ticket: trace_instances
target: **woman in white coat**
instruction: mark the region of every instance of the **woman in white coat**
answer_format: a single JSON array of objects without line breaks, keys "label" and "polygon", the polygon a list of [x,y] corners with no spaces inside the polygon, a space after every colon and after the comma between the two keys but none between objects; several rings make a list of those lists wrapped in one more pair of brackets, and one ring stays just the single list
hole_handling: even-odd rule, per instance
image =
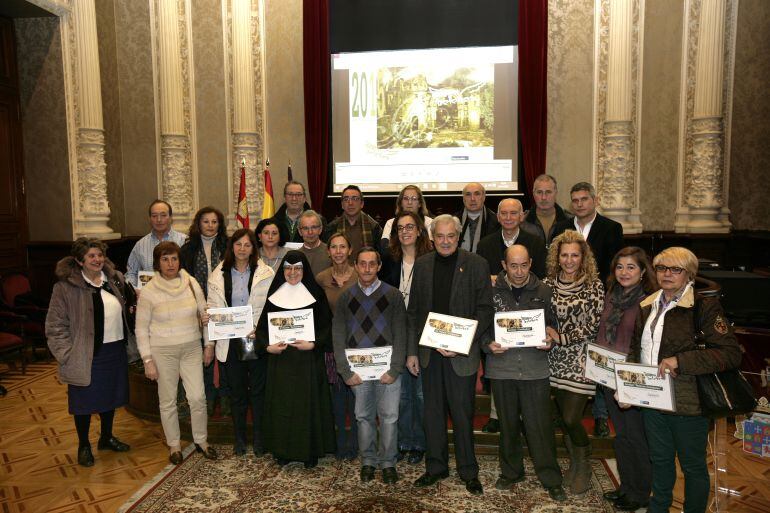
[{"label": "woman in white coat", "polygon": [[[273,270],[260,260],[255,233],[248,229],[238,229],[229,240],[223,261],[209,274],[207,308],[252,306],[253,324],[256,325],[265,303],[268,289],[275,274]],[[227,368],[225,374],[231,393],[232,416],[235,436],[234,453],[239,456],[246,454],[246,421],[248,406],[252,409],[253,443],[252,448],[255,455],[260,456],[264,454],[262,439],[261,421],[264,398],[266,371],[266,355],[259,355],[253,350],[253,334],[251,338],[218,340],[216,344],[216,359]]]}]

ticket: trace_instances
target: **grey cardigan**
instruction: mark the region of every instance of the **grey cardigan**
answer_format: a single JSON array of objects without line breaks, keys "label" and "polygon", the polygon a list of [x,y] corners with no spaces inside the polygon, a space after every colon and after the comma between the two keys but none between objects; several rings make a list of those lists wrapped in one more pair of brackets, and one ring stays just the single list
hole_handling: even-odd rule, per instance
[{"label": "grey cardigan", "polygon": [[[477,320],[478,324],[472,345],[468,356],[458,355],[451,359],[452,368],[458,376],[470,376],[477,372],[480,359],[479,342],[491,324],[494,313],[491,300],[492,293],[489,267],[485,258],[458,248],[458,257],[451,285],[450,308],[450,315]],[[420,337],[429,313],[433,307],[433,276],[436,252],[432,252],[418,258],[414,264],[413,279],[407,311],[407,356],[419,356],[420,367],[427,368],[433,349],[418,346]]]},{"label": "grey cardigan", "polygon": [[[527,380],[544,379],[550,376],[548,357],[548,351],[535,348],[515,348],[498,355],[491,352],[489,345],[494,339],[494,325],[491,325],[482,340],[482,348],[488,354],[485,367],[485,377],[492,379],[506,379]],[[551,305],[552,289],[538,279],[536,275],[530,273],[529,281],[524,287],[520,298],[517,303],[510,287],[505,280],[505,270],[498,275],[493,291],[493,303],[496,312],[543,309],[545,313],[546,325],[557,329],[558,323]]]},{"label": "grey cardigan", "polygon": [[[45,328],[48,346],[59,365],[60,380],[64,383],[80,386],[88,386],[91,381],[91,369],[93,357],[95,330],[92,291],[86,283],[81,273],[81,269],[73,257],[67,257],[57,262],[56,273],[59,280],[54,286],[46,319]],[[103,269],[111,289],[121,304],[126,338],[129,338],[125,292],[126,283],[123,275],[114,269],[112,263],[106,260]]]},{"label": "grey cardigan", "polygon": [[[383,335],[393,347],[390,367],[387,374],[396,379],[404,369],[406,350],[406,314],[403,298],[399,290],[381,281],[380,287],[386,287],[384,294],[388,299],[389,305],[382,314],[387,319],[386,326],[386,331]],[[353,315],[348,305],[351,299],[351,289],[359,286],[357,282],[341,294],[337,302],[332,327],[334,354],[337,370],[344,380],[351,378],[354,373],[351,369],[344,352],[350,335],[350,327],[353,320]]]}]

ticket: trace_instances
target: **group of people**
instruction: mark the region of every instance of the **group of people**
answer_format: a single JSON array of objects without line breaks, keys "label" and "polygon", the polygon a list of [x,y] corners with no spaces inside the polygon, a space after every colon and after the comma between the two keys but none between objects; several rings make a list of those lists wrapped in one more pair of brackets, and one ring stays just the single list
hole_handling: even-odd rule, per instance
[{"label": "group of people", "polygon": [[[127,451],[130,447],[113,436],[114,409],[127,403],[127,365],[134,335],[147,379],[157,380],[161,419],[172,464],[182,462],[177,404],[180,377],[189,406],[194,446],[206,458],[217,459],[217,452],[207,442],[207,419],[216,400],[231,406],[236,456],[248,452],[247,413],[251,409],[251,450],[257,457],[269,452],[280,465],[301,461],[309,469],[329,452],[345,460],[360,457],[360,481],[374,480],[379,470],[385,484],[398,482],[397,461],[425,462],[425,471],[413,485],[428,487],[449,476],[448,421],[451,415],[457,471],[470,494],[483,494],[474,447],[473,423],[477,376],[481,369],[491,384],[493,419],[500,434],[498,490],[509,490],[524,479],[523,436],[540,482],[554,501],[566,500],[565,486],[574,495],[589,490],[591,444],[582,420],[589,397],[603,398],[614,428],[620,488],[604,495],[620,510],[668,511],[676,478],[675,457],[679,458],[685,478],[685,511],[705,511],[710,486],[705,453],[709,422],[700,412],[695,375],[738,367],[742,354],[717,301],[698,297],[694,287],[698,259],[687,248],[666,248],[651,261],[640,247],[623,247],[622,226],[595,211],[599,201],[592,185],[581,181],[570,189],[573,218],[556,203],[557,185],[555,178],[541,174],[533,184],[534,207],[526,214],[517,198],[503,199],[495,212],[486,207],[484,186],[472,182],[463,189],[463,210],[430,218],[421,190],[407,185],[397,197],[395,216],[382,227],[364,211],[364,194],[353,184],[342,192],[342,215],[328,223],[305,202],[305,186],[292,180],[284,188],[284,204],[272,218],[262,220],[254,231],[240,228],[228,238],[222,213],[208,206],[197,213],[187,236],[172,230],[172,206],[158,199],[148,207],[152,232],[138,241],[129,258],[125,279],[106,257],[106,245],[95,239],[77,239],[70,256],[60,261],[46,325],[49,346],[60,365],[61,381],[69,385],[69,410],[74,416],[79,439],[78,462],[86,467],[95,463],[87,434],[92,413],[101,414],[100,450]],[[611,389],[599,387],[584,376],[587,342],[627,354],[627,361],[654,365],[674,378],[676,411],[672,413],[619,404]],[[540,347],[508,348],[495,341],[492,319],[496,312],[543,309],[547,336]],[[430,312],[477,320],[477,330],[467,355],[418,344]],[[251,305],[254,330],[245,338],[211,341],[207,338],[208,309]],[[312,309],[315,339],[271,344],[267,314],[301,309]],[[363,380],[346,359],[346,349],[389,348],[389,369],[377,380]],[[553,403],[570,461],[564,473],[557,463]],[[154,271],[152,279],[139,288],[140,271]],[[696,333],[708,342],[708,352],[695,347]]]}]

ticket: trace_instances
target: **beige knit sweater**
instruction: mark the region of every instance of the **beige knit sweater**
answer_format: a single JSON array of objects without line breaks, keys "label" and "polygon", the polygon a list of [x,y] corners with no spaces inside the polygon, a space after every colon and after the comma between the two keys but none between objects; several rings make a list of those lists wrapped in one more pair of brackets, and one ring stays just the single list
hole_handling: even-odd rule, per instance
[{"label": "beige knit sweater", "polygon": [[178,277],[171,280],[164,279],[157,271],[152,280],[142,289],[137,306],[136,321],[136,331],[137,344],[143,360],[152,356],[152,347],[169,346],[199,340],[201,336],[199,313],[205,312],[206,302],[203,293],[197,281],[184,270],[180,270]]}]

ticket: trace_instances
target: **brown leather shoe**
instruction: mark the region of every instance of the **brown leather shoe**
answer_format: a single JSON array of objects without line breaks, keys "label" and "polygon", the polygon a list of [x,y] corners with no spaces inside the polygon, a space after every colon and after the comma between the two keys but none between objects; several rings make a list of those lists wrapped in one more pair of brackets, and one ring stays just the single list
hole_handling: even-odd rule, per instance
[{"label": "brown leather shoe", "polygon": [[183,456],[181,452],[182,451],[175,451],[170,454],[169,459],[170,463],[177,465],[181,464],[183,461]]},{"label": "brown leather shoe", "polygon": [[217,454],[215,450],[212,446],[208,446],[204,449],[196,443],[195,446],[196,452],[202,453],[205,459],[216,460],[217,458]]}]

